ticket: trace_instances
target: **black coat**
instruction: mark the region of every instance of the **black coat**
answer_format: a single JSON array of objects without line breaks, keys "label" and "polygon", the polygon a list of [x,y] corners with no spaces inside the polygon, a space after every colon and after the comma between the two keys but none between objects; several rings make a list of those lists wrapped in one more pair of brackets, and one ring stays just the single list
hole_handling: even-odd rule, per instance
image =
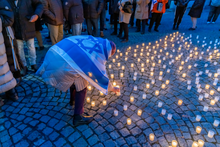
[{"label": "black coat", "polygon": [[205,0],[195,0],[195,1],[191,9],[190,10],[188,15],[192,17],[199,18],[201,17],[201,13],[202,13],[205,2]]},{"label": "black coat", "polygon": [[179,7],[187,7],[188,4],[190,0],[174,0],[174,4],[178,6]]},{"label": "black coat", "polygon": [[[15,78],[18,78],[16,74],[15,76],[15,70],[13,57],[12,52],[12,47],[8,35],[7,37],[6,27],[11,26],[13,26],[12,25],[14,21],[14,16],[13,11],[10,5],[7,1],[8,0],[0,0],[0,17],[2,21],[3,27],[2,34],[3,32],[4,41],[6,49],[7,60],[11,71],[14,75]],[[14,47],[15,53],[17,57],[19,63],[22,68],[23,66],[23,65],[20,59],[20,57],[18,53],[17,42],[16,44],[16,39],[14,39]]]},{"label": "black coat", "polygon": [[64,24],[64,20],[63,11],[62,1],[60,0],[42,0],[44,7],[44,11],[43,15],[45,22],[52,25],[56,25],[56,26]]},{"label": "black coat", "polygon": [[69,22],[71,25],[81,23],[83,23],[84,19],[83,8],[82,0],[64,0],[63,5],[64,11],[64,15],[67,21],[69,21]]},{"label": "black coat", "polygon": [[7,0],[9,1],[12,8],[13,9],[15,18],[13,26],[15,30],[15,36],[17,39],[24,40],[26,41],[30,39],[35,38],[36,34],[35,29],[35,23],[29,22],[29,19],[34,15],[38,15],[40,18],[43,12],[43,6],[40,0],[18,0],[18,5],[16,6],[14,2],[14,0]]},{"label": "black coat", "polygon": [[102,0],[83,0],[84,17],[86,19],[97,19],[99,16],[101,12],[104,7],[104,1]]},{"label": "black coat", "polygon": [[119,0],[110,0],[110,4],[109,9],[110,14],[117,13],[119,13],[119,5],[118,4]]}]

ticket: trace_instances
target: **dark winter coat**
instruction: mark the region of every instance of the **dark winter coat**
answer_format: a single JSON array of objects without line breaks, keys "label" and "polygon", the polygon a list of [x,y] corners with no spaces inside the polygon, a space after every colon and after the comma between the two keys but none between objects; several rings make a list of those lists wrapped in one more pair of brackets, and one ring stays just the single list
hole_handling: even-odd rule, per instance
[{"label": "dark winter coat", "polygon": [[15,19],[14,22],[13,27],[15,31],[15,36],[17,39],[24,40],[26,41],[30,39],[35,38],[36,34],[35,29],[35,23],[31,22],[29,22],[29,19],[34,15],[38,15],[40,18],[43,12],[43,6],[40,0],[18,0],[18,5],[16,6],[14,2],[14,0],[9,0],[7,1],[11,3],[10,4],[14,12]]},{"label": "dark winter coat", "polygon": [[64,11],[64,15],[67,21],[70,21],[68,22],[72,25],[80,23],[83,23],[84,19],[83,8],[82,0],[64,0],[63,5]]},{"label": "dark winter coat", "polygon": [[83,0],[83,4],[84,16],[85,19],[97,19],[99,16],[101,12],[104,7],[104,1],[102,0]]},{"label": "dark winter coat", "polygon": [[[18,78],[16,74],[15,76],[15,70],[13,57],[12,53],[12,49],[10,41],[6,31],[5,27],[12,26],[12,25],[14,21],[14,16],[13,11],[9,4],[6,0],[0,0],[0,17],[2,21],[2,32],[6,49],[7,60],[10,68],[10,70],[13,74],[14,72],[14,77],[17,78]],[[15,53],[17,57],[18,61],[20,65],[20,67],[23,67],[23,65],[20,59],[20,57],[18,53],[17,43],[16,42],[16,38],[13,43],[14,43],[14,47]]]},{"label": "dark winter coat", "polygon": [[195,1],[191,9],[190,10],[188,15],[192,17],[199,18],[201,17],[201,13],[202,13],[205,2],[205,0],[195,0]]},{"label": "dark winter coat", "polygon": [[178,6],[179,7],[186,7],[188,4],[190,0],[174,0],[174,4]]},{"label": "dark winter coat", "polygon": [[52,25],[56,25],[56,26],[64,24],[63,8],[62,1],[60,0],[42,0],[44,7],[44,11],[43,16],[46,23],[47,21],[47,23]]},{"label": "dark winter coat", "polygon": [[119,0],[110,0],[110,5],[109,12],[111,9],[111,14],[116,13],[120,14],[119,13],[119,5],[118,4]]}]

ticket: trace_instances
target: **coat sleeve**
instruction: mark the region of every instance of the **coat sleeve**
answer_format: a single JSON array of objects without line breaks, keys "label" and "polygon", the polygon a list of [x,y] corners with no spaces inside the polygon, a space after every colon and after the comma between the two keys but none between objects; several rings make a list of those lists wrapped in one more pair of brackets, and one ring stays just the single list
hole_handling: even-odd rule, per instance
[{"label": "coat sleeve", "polygon": [[56,18],[54,14],[49,10],[49,5],[48,0],[44,0],[42,1],[43,3],[43,7],[44,7],[43,11],[44,15],[54,21],[56,20]]},{"label": "coat sleeve", "polygon": [[7,1],[8,0],[1,0],[0,3],[0,19],[1,17],[3,27],[12,26],[12,25],[14,21],[14,14],[12,10],[12,9]]},{"label": "coat sleeve", "polygon": [[71,0],[64,0],[63,3],[64,16],[67,21],[68,21],[70,8],[73,6],[73,1]]},{"label": "coat sleeve", "polygon": [[100,14],[104,7],[104,0],[98,0],[98,6],[97,10],[98,14]]},{"label": "coat sleeve", "polygon": [[136,0],[136,2],[139,6],[142,2],[142,0]]},{"label": "coat sleeve", "polygon": [[43,5],[41,0],[32,0],[32,4],[35,8],[35,10],[34,14],[39,16],[40,17],[41,17],[43,13],[43,8],[44,10]]}]

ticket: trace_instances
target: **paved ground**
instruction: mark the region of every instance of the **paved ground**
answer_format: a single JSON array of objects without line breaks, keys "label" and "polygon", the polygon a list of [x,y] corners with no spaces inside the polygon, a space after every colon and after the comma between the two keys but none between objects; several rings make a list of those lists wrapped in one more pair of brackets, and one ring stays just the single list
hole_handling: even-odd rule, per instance
[{"label": "paved ground", "polygon": [[[134,28],[130,29],[129,43],[121,44],[117,37],[109,35],[111,30],[105,31],[106,37],[116,42],[117,48],[121,50],[122,58],[118,52],[119,58],[113,57],[117,62],[108,61],[107,66],[112,65],[112,69],[108,69],[109,75],[114,73],[114,80],[121,88],[121,96],[117,96],[112,93],[106,96],[100,96],[99,91],[94,88],[86,95],[96,102],[96,107],[91,107],[90,103],[85,104],[86,111],[90,114],[94,116],[94,121],[87,125],[76,127],[72,125],[73,108],[68,104],[70,96],[69,92],[63,93],[44,83],[41,78],[30,74],[24,78],[20,86],[16,87],[19,97],[19,101],[14,103],[7,102],[1,107],[0,116],[0,147],[11,146],[21,147],[32,146],[40,146],[44,147],[55,146],[83,146],[94,146],[98,147],[106,146],[110,147],[119,146],[132,146],[136,147],[140,146],[167,147],[172,144],[172,140],[177,140],[179,146],[183,147],[192,146],[193,141],[204,140],[206,147],[220,146],[220,128],[213,125],[214,120],[219,120],[219,109],[220,103],[216,100],[214,105],[210,105],[210,100],[214,100],[219,94],[218,89],[219,83],[213,84],[219,78],[214,78],[214,73],[217,73],[219,66],[219,58],[214,51],[214,40],[219,38],[219,21],[215,24],[206,25],[206,19],[208,14],[206,9],[198,23],[198,27],[196,31],[187,31],[191,24],[190,18],[185,15],[179,31],[183,39],[177,35],[168,37],[167,42],[167,50],[164,45],[164,38],[174,32],[172,29],[173,12],[164,13],[163,19],[159,28],[160,32],[154,32],[143,35],[134,32]],[[44,51],[38,51],[38,64],[42,63],[46,50]],[[156,135],[154,141],[149,140],[149,133]],[[197,126],[201,126],[202,130],[199,135],[195,130]],[[160,47],[153,49],[155,41],[159,41]],[[211,129],[215,134],[213,138],[207,136]],[[181,66],[181,61],[184,61],[183,70],[179,71],[179,66]],[[185,46],[185,42],[193,42],[189,48]],[[127,118],[131,118],[132,122],[131,125],[127,125]],[[148,44],[149,42],[153,43],[147,47],[142,47],[142,43]],[[197,114],[203,117],[200,121],[196,121]],[[138,109],[142,110],[142,115],[138,117],[137,113]],[[144,68],[145,72],[141,72],[141,63],[144,63]],[[107,106],[102,105],[102,100],[107,100]],[[172,114],[172,119],[168,121],[167,114]],[[207,61],[211,52],[213,57],[211,61]],[[137,72],[137,79],[133,80],[134,72]],[[126,111],[122,110],[124,105],[129,106]],[[166,115],[161,115],[162,109],[166,110]],[[162,70],[162,80],[159,80],[159,74]],[[130,102],[130,96],[134,96],[134,102]],[[114,116],[114,110],[118,110],[118,116]],[[150,83],[150,89],[146,88],[146,83]],[[210,89],[205,89],[206,84],[210,85]],[[183,101],[183,105],[178,105],[179,100]],[[210,95],[210,90],[214,90],[214,95]],[[162,107],[158,107],[158,102],[162,102]],[[208,111],[204,111],[204,106],[208,106]],[[136,45],[140,45],[136,52],[135,51]],[[46,36],[46,30],[44,30],[42,35]],[[125,70],[121,70],[121,66],[125,66]],[[124,77],[120,77],[120,73],[124,73]],[[134,63],[134,68],[131,68],[131,63]],[[143,94],[146,94],[146,99],[143,99]],[[46,47],[50,46],[45,40]],[[159,95],[154,94],[158,89]],[[125,50],[130,46],[132,50]],[[137,86],[137,91],[134,90],[134,86]],[[188,58],[191,53],[193,58]],[[190,64],[192,69],[187,69]],[[170,84],[165,84],[168,79]],[[198,56],[194,55],[198,50]],[[118,62],[122,64],[118,68]],[[151,72],[153,72],[154,76],[150,76]],[[163,90],[162,84],[166,85]],[[198,46],[197,51],[193,49]],[[199,100],[200,96],[205,98]],[[171,37],[175,38],[171,42]],[[137,57],[133,57],[135,52]],[[152,85],[152,80],[156,81]],[[186,88],[192,86],[190,90]],[[207,98],[203,96],[209,94]],[[186,77],[181,76],[185,73]],[[190,79],[191,84],[187,83]],[[181,44],[181,50],[178,50]],[[199,35],[199,39],[195,38]],[[158,39],[162,39],[161,43]],[[211,45],[209,41],[213,41]],[[202,47],[206,42],[206,46]],[[208,52],[209,45],[211,47]],[[143,56],[139,55],[143,52]],[[160,59],[162,63],[158,63]],[[169,74],[166,70],[170,70]],[[124,54],[127,51],[128,55]],[[208,66],[204,67],[206,63]]]}]

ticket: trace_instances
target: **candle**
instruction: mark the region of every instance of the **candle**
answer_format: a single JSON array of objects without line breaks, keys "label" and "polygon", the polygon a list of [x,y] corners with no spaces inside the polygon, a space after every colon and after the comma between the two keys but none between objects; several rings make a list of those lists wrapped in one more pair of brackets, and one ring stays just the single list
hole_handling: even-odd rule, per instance
[{"label": "candle", "polygon": [[198,143],[195,141],[194,141],[192,145],[192,147],[199,147]]},{"label": "candle", "polygon": [[187,83],[188,85],[191,84],[191,80],[188,80]]},{"label": "candle", "polygon": [[122,70],[126,69],[124,68],[126,67],[122,66]]},{"label": "candle", "polygon": [[127,61],[127,57],[125,57],[125,61]]},{"label": "candle", "polygon": [[154,72],[152,72],[151,71],[150,76],[153,76],[154,74]]},{"label": "candle", "polygon": [[142,98],[145,99],[146,99],[146,96],[148,95],[144,94],[143,94]]},{"label": "candle", "polygon": [[154,78],[153,80],[152,78],[151,84],[154,84],[155,82]]},{"label": "candle", "polygon": [[166,80],[166,84],[168,85],[169,84],[169,80]]},{"label": "candle", "polygon": [[144,67],[144,63],[143,64],[142,62],[141,67]]},{"label": "candle", "polygon": [[128,55],[128,52],[126,52],[126,55]]},{"label": "candle", "polygon": [[167,73],[170,73],[170,69],[167,69]]},{"label": "candle", "polygon": [[109,68],[113,67],[111,66],[113,65],[109,65]]},{"label": "candle", "polygon": [[116,55],[116,59],[118,59],[118,55]]},{"label": "candle", "polygon": [[181,99],[179,100],[178,101],[178,105],[182,105],[183,101]]},{"label": "candle", "polygon": [[210,103],[210,105],[215,105],[215,100],[211,100]]},{"label": "candle", "polygon": [[115,62],[115,59],[111,60],[114,62]]},{"label": "candle", "polygon": [[207,84],[205,87],[205,89],[209,89],[210,87],[211,86]]},{"label": "candle", "polygon": [[214,132],[210,130],[208,133],[208,137],[211,138],[213,138],[214,134]]},{"label": "candle", "polygon": [[134,53],[134,57],[138,56],[136,55],[138,54]]},{"label": "candle", "polygon": [[184,79],[186,77],[186,73],[183,73],[182,76]]},{"label": "candle", "polygon": [[196,131],[199,135],[200,134],[202,130],[203,129],[199,126],[196,127]]},{"label": "candle", "polygon": [[92,101],[91,104],[92,107],[95,107],[95,101]]},{"label": "candle", "polygon": [[122,52],[121,54],[120,52],[120,56],[123,56]]},{"label": "candle", "polygon": [[134,82],[137,78],[135,75],[133,78]]},{"label": "candle", "polygon": [[200,121],[202,117],[200,115],[196,115],[196,121]]},{"label": "candle", "polygon": [[163,75],[163,73],[164,72],[160,71],[159,75]]},{"label": "candle", "polygon": [[219,99],[220,98],[216,96],[214,100],[215,100],[217,103]]},{"label": "candle", "polygon": [[164,115],[166,114],[166,110],[164,109],[162,109],[161,114]]},{"label": "candle", "polygon": [[148,82],[146,85],[147,90],[148,89],[150,88],[150,84]]},{"label": "candle", "polygon": [[131,119],[129,117],[127,120],[127,125],[131,125]]},{"label": "candle", "polygon": [[152,63],[153,68],[155,65],[155,63]]},{"label": "candle", "polygon": [[162,107],[163,103],[161,102],[159,102],[158,105],[158,107]]},{"label": "candle", "polygon": [[198,143],[199,147],[203,147],[204,145],[204,141],[200,139],[199,138]]},{"label": "candle", "polygon": [[159,76],[159,80],[162,80],[162,76]]},{"label": "candle", "polygon": [[121,63],[118,63],[118,67],[120,67]]},{"label": "candle", "polygon": [[214,93],[214,90],[211,90],[210,93],[210,95],[214,95],[215,91]]},{"label": "candle", "polygon": [[190,65],[189,64],[188,69],[191,69],[192,66]]},{"label": "candle", "polygon": [[88,90],[91,91],[92,87],[90,86],[88,86]]},{"label": "candle", "polygon": [[140,58],[139,57],[137,61],[140,62]]},{"label": "candle", "polygon": [[209,94],[207,93],[205,93],[204,97],[207,98],[209,97]]},{"label": "candle", "polygon": [[209,106],[208,108],[208,106],[204,106],[203,111],[206,111],[204,112],[208,111]]},{"label": "candle", "polygon": [[121,79],[124,75],[123,73],[120,73],[120,74]]},{"label": "candle", "polygon": [[180,72],[183,68],[181,65],[179,68]]},{"label": "candle", "polygon": [[114,110],[114,116],[118,116],[118,111],[116,110]]},{"label": "candle", "polygon": [[162,87],[163,90],[166,86],[165,84],[162,84],[161,88]]},{"label": "candle", "polygon": [[100,94],[102,97],[103,94],[100,90]]},{"label": "candle", "polygon": [[189,85],[188,85],[187,89],[190,90],[191,90],[191,87],[193,86]]},{"label": "candle", "polygon": [[150,141],[154,141],[154,138],[155,136],[152,132],[149,136]]},{"label": "candle", "polygon": [[199,100],[202,101],[203,99],[203,95],[199,95]]},{"label": "candle", "polygon": [[218,119],[217,121],[216,119],[213,124],[215,127],[218,127],[219,123]]},{"label": "candle", "polygon": [[134,101],[134,97],[132,96],[130,96],[130,102],[133,102]]},{"label": "candle", "polygon": [[114,78],[114,74],[111,74],[111,78],[113,79]]},{"label": "candle", "polygon": [[159,90],[156,90],[155,93],[156,96],[160,95],[159,94]]},{"label": "candle", "polygon": [[103,106],[106,106],[107,105],[107,101],[105,100],[103,100]]},{"label": "candle", "polygon": [[138,110],[137,115],[140,116],[141,116],[142,112],[142,110]]},{"label": "candle", "polygon": [[134,86],[134,90],[136,91],[137,90],[137,86]]},{"label": "candle", "polygon": [[123,108],[124,111],[128,110],[127,109],[127,105],[124,105]]},{"label": "candle", "polygon": [[116,82],[113,82],[113,86],[115,87],[116,86]]},{"label": "candle", "polygon": [[141,72],[144,72],[144,68],[143,69],[142,67]]},{"label": "candle", "polygon": [[172,147],[177,147],[178,144],[176,140],[172,140]]},{"label": "candle", "polygon": [[132,62],[131,67],[134,67],[134,64]]},{"label": "candle", "polygon": [[168,114],[168,115],[167,119],[170,120],[172,119],[172,114]]},{"label": "candle", "polygon": [[87,97],[86,101],[88,102],[86,103],[90,103],[90,97]]}]

